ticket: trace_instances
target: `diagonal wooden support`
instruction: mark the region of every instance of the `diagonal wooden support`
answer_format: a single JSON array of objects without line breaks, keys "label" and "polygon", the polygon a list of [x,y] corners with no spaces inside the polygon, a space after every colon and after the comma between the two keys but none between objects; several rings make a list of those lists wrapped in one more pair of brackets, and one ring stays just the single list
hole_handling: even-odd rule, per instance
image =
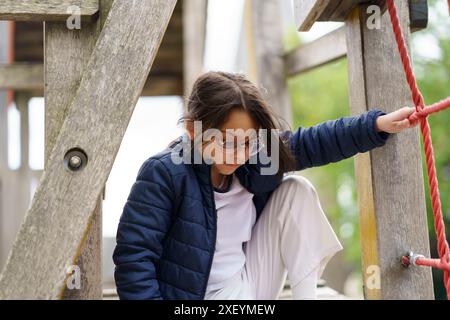
[{"label": "diagonal wooden support", "polygon": [[79,13],[81,21],[92,21],[97,18],[99,7],[99,0],[19,0],[0,0],[0,20],[29,21],[64,21],[72,15],[75,11],[71,10],[70,8],[75,6],[79,8]]},{"label": "diagonal wooden support", "polygon": [[[89,225],[89,220],[108,176],[135,106],[149,72],[175,6],[176,0],[115,0],[83,75],[80,85],[48,160],[47,166],[13,247],[5,268],[0,277],[0,299],[9,298],[32,298],[55,299],[61,297],[66,279],[66,270],[76,261]],[[87,165],[81,170],[72,172],[65,167],[63,159],[66,152],[75,147],[82,149],[88,157]]]},{"label": "diagonal wooden support", "polygon": [[312,26],[319,18],[328,6],[335,1],[329,0],[294,0],[294,8],[295,20],[300,32],[301,31],[309,31]]},{"label": "diagonal wooden support", "polygon": [[[69,30],[63,22],[44,22],[44,32],[45,97],[45,160],[46,164],[72,101],[75,96],[82,78],[83,71],[89,61],[91,54],[107,16],[113,0],[101,0],[99,9],[100,13],[99,18],[93,23],[87,23],[79,30]],[[91,222],[77,260],[75,264],[78,268],[79,274],[79,288],[66,287],[64,292],[63,299],[102,299],[102,199],[100,198],[91,217]]]}]

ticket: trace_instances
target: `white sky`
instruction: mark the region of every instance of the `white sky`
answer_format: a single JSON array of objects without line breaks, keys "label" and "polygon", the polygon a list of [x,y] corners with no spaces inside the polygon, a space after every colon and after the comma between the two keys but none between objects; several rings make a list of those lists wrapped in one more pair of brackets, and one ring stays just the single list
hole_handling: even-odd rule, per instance
[{"label": "white sky", "polygon": [[208,18],[207,23],[205,59],[204,63],[206,70],[215,70],[230,71],[234,70],[239,42],[239,37],[242,26],[243,6],[243,0],[208,0]]}]

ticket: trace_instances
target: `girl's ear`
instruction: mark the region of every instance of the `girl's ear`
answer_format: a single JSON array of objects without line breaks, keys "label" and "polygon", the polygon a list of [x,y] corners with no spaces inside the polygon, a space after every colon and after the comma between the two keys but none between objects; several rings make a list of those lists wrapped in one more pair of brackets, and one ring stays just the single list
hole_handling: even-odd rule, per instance
[{"label": "girl's ear", "polygon": [[188,134],[191,140],[195,139],[194,138],[194,129],[193,122],[190,120],[186,120],[185,123],[185,127]]}]

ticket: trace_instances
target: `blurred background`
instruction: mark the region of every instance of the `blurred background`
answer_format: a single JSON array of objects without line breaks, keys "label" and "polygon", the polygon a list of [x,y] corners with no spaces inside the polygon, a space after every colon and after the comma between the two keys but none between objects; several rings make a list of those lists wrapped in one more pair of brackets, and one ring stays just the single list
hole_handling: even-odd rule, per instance
[{"label": "blurred background", "polygon": [[[105,289],[114,287],[112,254],[118,222],[128,194],[143,161],[161,150],[172,140],[183,132],[183,128],[176,124],[183,111],[183,93],[178,90],[179,94],[141,97],[137,105],[106,185],[105,198],[103,202],[103,278]],[[359,224],[353,158],[338,163],[306,170],[300,173],[310,179],[316,187],[324,210],[345,249],[331,261],[324,275],[326,285],[349,297],[362,298],[361,256]],[[3,267],[19,225],[37,185],[44,166],[45,114],[43,95],[28,96],[25,113],[12,101],[8,107],[4,123],[8,127],[0,132],[7,135],[7,165],[11,175],[25,170],[30,174],[27,183],[17,186],[23,193],[9,197],[10,205],[2,204],[4,209],[14,219],[4,217],[0,220],[3,235],[0,256],[0,269]],[[323,121],[349,115],[347,60],[343,58],[338,61],[289,79],[288,85],[293,115],[292,122],[293,128],[312,126]],[[450,92],[450,22],[445,1],[429,0],[429,27],[412,35],[412,55],[416,74],[426,101],[434,102],[448,96]],[[245,45],[244,0],[209,0],[207,10],[206,39],[204,51],[204,70],[219,70],[233,72],[247,72],[249,63]],[[447,224],[450,218],[450,152],[448,147],[450,112],[443,112],[436,116],[430,117],[443,210]],[[314,40],[343,25],[343,23],[321,22],[315,24],[311,31],[299,33],[295,27],[291,1],[285,0],[283,4],[283,29],[285,50],[289,51]],[[433,256],[437,256],[429,197],[426,188],[430,241]],[[434,272],[435,295],[438,300],[446,297],[439,272]],[[17,41],[41,41],[31,35],[31,39],[17,39]],[[24,134],[28,136],[27,146],[23,146]],[[9,186],[2,185],[3,190]]]}]

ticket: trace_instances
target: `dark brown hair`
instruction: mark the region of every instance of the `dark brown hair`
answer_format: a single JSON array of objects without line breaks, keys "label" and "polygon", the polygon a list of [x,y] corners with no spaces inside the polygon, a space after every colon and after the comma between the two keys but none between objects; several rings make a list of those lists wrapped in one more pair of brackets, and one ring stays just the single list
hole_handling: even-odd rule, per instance
[{"label": "dark brown hair", "polygon": [[[210,71],[200,76],[194,84],[191,93],[186,102],[187,110],[178,122],[181,123],[185,121],[201,121],[203,130],[211,128],[220,128],[227,119],[231,111],[235,108],[240,108],[246,111],[257,125],[262,129],[267,129],[267,141],[269,142],[267,147],[268,155],[271,156],[270,140],[271,142],[271,129],[276,129],[283,130],[281,123],[283,119],[275,114],[262,96],[258,88],[242,74],[214,71]],[[278,176],[286,172],[295,170],[295,159],[291,152],[285,140],[280,136],[279,147],[279,167]]]}]

